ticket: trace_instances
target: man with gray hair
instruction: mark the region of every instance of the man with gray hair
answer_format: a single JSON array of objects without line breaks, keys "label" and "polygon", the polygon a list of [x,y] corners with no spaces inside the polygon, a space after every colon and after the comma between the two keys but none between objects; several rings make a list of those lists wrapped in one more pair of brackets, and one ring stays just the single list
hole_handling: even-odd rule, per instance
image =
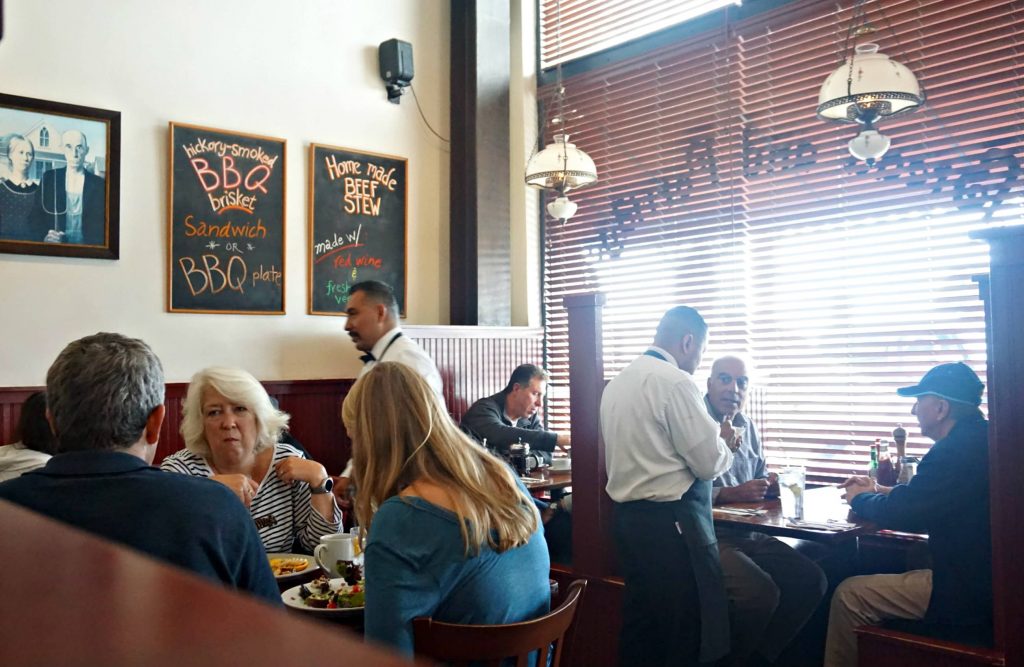
[{"label": "man with gray hair", "polygon": [[226,487],[210,480],[167,473],[151,466],[164,416],[164,375],[158,358],[143,341],[111,333],[100,333],[72,342],[62,351],[47,373],[47,415],[58,441],[58,453],[42,468],[0,485],[0,498],[133,548],[159,559],[279,604],[280,596],[258,534],[247,510]]}]

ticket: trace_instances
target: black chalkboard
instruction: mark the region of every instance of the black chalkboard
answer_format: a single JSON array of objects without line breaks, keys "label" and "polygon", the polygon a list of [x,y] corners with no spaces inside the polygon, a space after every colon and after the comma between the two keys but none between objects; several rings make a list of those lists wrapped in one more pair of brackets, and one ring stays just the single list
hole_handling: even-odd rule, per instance
[{"label": "black chalkboard", "polygon": [[169,297],[169,311],[268,314],[284,314],[285,174],[285,140],[175,123],[170,123]]},{"label": "black chalkboard", "polygon": [[344,148],[313,144],[310,149],[309,313],[321,315],[344,315],[348,288],[354,283],[366,280],[378,280],[389,284],[395,292],[401,311],[405,313],[406,270],[407,159],[356,151]]}]

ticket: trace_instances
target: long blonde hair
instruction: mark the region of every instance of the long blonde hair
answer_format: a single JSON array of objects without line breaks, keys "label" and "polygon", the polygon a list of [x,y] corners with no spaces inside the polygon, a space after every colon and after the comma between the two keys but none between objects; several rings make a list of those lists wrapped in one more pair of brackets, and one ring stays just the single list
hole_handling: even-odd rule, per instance
[{"label": "long blonde hair", "polygon": [[357,382],[343,404],[343,420],[353,444],[353,481],[357,488],[354,506],[360,525],[368,532],[375,512],[385,500],[400,493],[407,486],[422,479],[442,487],[450,494],[467,554],[477,554],[485,543],[499,553],[526,544],[539,525],[539,514],[527,494],[517,485],[510,468],[478,445],[459,430],[425,381],[406,365],[392,362],[378,364]]}]

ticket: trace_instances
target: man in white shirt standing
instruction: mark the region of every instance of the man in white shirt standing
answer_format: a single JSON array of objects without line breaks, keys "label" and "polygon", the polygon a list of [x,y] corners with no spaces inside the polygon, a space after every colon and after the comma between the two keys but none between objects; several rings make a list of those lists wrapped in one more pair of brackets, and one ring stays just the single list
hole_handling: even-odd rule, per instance
[{"label": "man in white shirt standing", "polygon": [[[359,351],[363,352],[361,359],[364,363],[358,377],[360,378],[371,370],[376,363],[383,361],[402,363],[417,371],[425,379],[444,405],[442,380],[434,362],[416,342],[402,333],[399,324],[399,307],[394,292],[390,286],[380,281],[369,280],[353,284],[348,291],[346,331]],[[336,481],[333,492],[339,501],[348,505],[348,488],[352,465],[350,460],[341,476]]]},{"label": "man in white shirt standing", "polygon": [[728,609],[711,512],[711,480],[730,468],[739,440],[728,418],[719,425],[708,415],[700,389],[693,378],[707,344],[707,324],[695,309],[679,305],[665,313],[658,326],[653,345],[607,385],[601,403],[600,418],[608,479],[606,490],[615,503],[614,532],[625,588],[619,664],[652,666],[694,664],[717,660],[729,652]]}]

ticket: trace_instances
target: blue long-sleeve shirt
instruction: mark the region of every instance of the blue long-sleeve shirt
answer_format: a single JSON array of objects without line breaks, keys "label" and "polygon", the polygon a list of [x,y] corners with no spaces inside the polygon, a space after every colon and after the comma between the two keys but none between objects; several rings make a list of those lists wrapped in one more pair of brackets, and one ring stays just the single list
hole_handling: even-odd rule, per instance
[{"label": "blue long-sleeve shirt", "polygon": [[408,655],[413,653],[412,619],[427,615],[439,621],[466,624],[503,624],[532,619],[548,612],[550,603],[549,558],[542,532],[538,529],[527,544],[498,554],[485,544],[478,555],[467,557],[455,514],[417,497],[394,497],[384,502],[374,517],[365,552],[366,600],[365,613],[365,636],[370,640],[391,645]]}]

